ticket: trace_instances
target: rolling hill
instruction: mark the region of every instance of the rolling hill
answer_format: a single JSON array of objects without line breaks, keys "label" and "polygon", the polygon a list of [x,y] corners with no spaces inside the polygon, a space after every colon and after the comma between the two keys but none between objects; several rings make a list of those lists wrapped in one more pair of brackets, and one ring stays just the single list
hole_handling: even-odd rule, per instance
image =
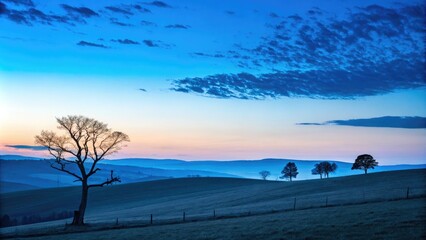
[{"label": "rolling hill", "polygon": [[[37,239],[139,239],[143,238],[156,239],[172,238],[187,239],[280,239],[283,234],[291,239],[329,239],[330,235],[342,239],[365,239],[374,236],[381,239],[408,237],[411,239],[426,236],[420,224],[426,220],[424,198],[426,194],[426,169],[416,170],[393,171],[361,175],[292,182],[283,182],[233,178],[190,178],[170,179],[138,183],[123,184],[94,189],[90,192],[86,220],[90,225],[82,230],[88,232],[80,233],[64,232],[63,224],[71,219],[4,228],[0,228],[1,237],[8,237],[20,234],[33,236]],[[28,215],[46,215],[56,212],[76,209],[79,202],[80,189],[76,187],[63,187],[15,192],[0,194],[1,213],[18,219]],[[154,225],[149,227],[149,217],[152,213],[154,217]],[[185,211],[188,223],[182,224],[182,215]],[[410,199],[406,199],[408,189]],[[328,228],[326,232],[318,230]],[[214,210],[216,218],[212,219]],[[365,231],[358,230],[365,227]]]},{"label": "rolling hill", "polygon": [[[47,161],[43,160],[0,160],[0,192],[5,192],[25,190],[37,188],[62,187],[67,186],[75,186],[81,183],[75,182],[73,177],[65,173],[52,169]],[[174,170],[153,168],[129,166],[124,166],[105,164],[97,164],[102,170],[92,177],[92,182],[99,182],[103,181],[110,176],[110,171],[113,170],[116,175],[120,176],[122,183],[127,183],[149,181],[171,178],[178,178],[191,176],[228,177],[237,177],[233,175],[209,171],[195,170]],[[74,167],[73,171],[78,172]]]},{"label": "rolling hill", "polygon": [[[296,180],[315,179],[320,177],[310,174],[314,164],[315,164],[325,160],[308,160],[280,159],[243,160],[223,161],[187,161],[171,159],[166,159],[162,160],[156,159],[130,158],[132,159],[121,159],[105,161],[105,163],[116,165],[122,165],[144,167],[155,167],[164,169],[197,170],[206,170],[236,175],[240,177],[248,178],[259,179],[259,172],[263,170],[271,171],[271,175],[270,179],[276,180],[280,175],[280,173],[284,166],[289,162],[295,162],[298,168],[299,174]],[[416,165],[389,165],[379,166],[374,169],[369,170],[369,172],[375,172],[401,170],[426,168],[426,164],[420,164]],[[337,164],[338,168],[335,174],[331,174],[331,176],[343,176],[359,174],[363,174],[363,171],[351,171],[352,163],[328,160]]]}]

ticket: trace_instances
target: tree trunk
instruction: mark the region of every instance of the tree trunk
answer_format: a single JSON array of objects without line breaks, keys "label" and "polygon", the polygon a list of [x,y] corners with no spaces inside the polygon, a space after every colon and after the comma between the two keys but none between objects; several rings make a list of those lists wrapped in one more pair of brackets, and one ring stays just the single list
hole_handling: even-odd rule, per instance
[{"label": "tree trunk", "polygon": [[323,178],[321,173],[320,175],[320,179],[322,179]]},{"label": "tree trunk", "polygon": [[82,182],[82,191],[81,200],[79,208],[79,210],[74,212],[74,218],[72,224],[73,225],[84,225],[84,217],[87,204],[88,196],[88,189],[87,180]]},{"label": "tree trunk", "polygon": [[364,169],[365,173],[366,175],[367,173],[367,168]]}]

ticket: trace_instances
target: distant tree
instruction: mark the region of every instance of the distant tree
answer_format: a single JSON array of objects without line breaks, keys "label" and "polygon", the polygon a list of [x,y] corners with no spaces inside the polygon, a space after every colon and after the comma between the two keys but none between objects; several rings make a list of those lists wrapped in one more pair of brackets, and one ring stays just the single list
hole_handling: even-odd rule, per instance
[{"label": "distant tree", "polygon": [[320,175],[320,179],[324,178],[323,177],[324,171],[321,164],[320,163],[316,163],[318,164],[315,164],[313,169],[311,170],[312,174],[313,175]]},{"label": "distant tree", "polygon": [[324,172],[324,173],[327,178],[329,178],[329,174],[332,173],[334,173],[337,169],[337,165],[335,163],[331,163],[331,164],[327,161],[323,162],[320,163],[324,166],[322,167]]},{"label": "distant tree", "polygon": [[261,179],[265,180],[272,174],[268,171],[265,170],[261,171],[260,170],[259,175],[263,178]]},{"label": "distant tree", "polygon": [[359,155],[356,159],[351,169],[353,170],[356,169],[364,170],[365,174],[367,174],[367,170],[371,168],[372,169],[374,169],[374,167],[378,166],[378,163],[371,155],[367,154],[362,154],[364,155]]},{"label": "distant tree", "polygon": [[[93,187],[99,187],[121,181],[119,177],[114,176],[112,171],[111,176],[101,183],[89,183],[89,178],[101,169],[96,167],[98,163],[107,156],[120,150],[124,143],[129,141],[129,137],[124,133],[110,130],[106,124],[93,119],[82,116],[68,116],[56,119],[59,125],[57,129],[64,130],[65,135],[58,135],[54,132],[50,131],[42,131],[41,134],[35,137],[36,144],[46,147],[49,153],[54,157],[54,161],[51,161],[51,167],[57,170],[69,174],[82,183],[82,190],[81,199],[78,211],[75,211],[74,217],[72,225],[84,225],[84,217],[86,209],[89,189]],[[29,222],[35,219],[28,219]]]},{"label": "distant tree", "polygon": [[320,175],[321,180],[323,177],[329,178],[329,174],[335,172],[337,168],[337,166],[335,163],[331,163],[327,161],[325,161],[314,165],[314,169],[312,169],[312,174],[315,175]]},{"label": "distant tree", "polygon": [[290,180],[291,182],[292,180],[292,178],[296,178],[298,174],[298,170],[296,164],[292,162],[289,162],[283,169],[281,172],[282,176],[280,177],[281,179],[285,178]]}]

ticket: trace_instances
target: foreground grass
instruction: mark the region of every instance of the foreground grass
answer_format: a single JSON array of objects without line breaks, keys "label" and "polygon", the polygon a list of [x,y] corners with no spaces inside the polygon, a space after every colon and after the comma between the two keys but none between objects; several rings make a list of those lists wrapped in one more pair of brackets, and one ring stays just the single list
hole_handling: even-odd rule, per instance
[{"label": "foreground grass", "polygon": [[426,221],[426,203],[424,198],[414,199],[393,201],[346,206],[301,210],[290,212],[286,212],[229,219],[222,219],[207,221],[135,228],[110,230],[39,237],[24,239],[53,239],[69,240],[74,239],[85,239],[89,240],[102,239],[221,239],[426,239],[426,229],[424,225]]}]

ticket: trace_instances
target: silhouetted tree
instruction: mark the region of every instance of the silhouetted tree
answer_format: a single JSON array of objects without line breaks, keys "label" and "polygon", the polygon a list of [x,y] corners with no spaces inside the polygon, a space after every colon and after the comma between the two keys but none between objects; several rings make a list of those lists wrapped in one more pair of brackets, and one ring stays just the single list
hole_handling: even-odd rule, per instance
[{"label": "silhouetted tree", "polygon": [[315,164],[313,169],[311,171],[313,176],[314,175],[320,175],[320,179],[324,178],[323,177],[324,172],[321,164],[317,163],[318,164]]},{"label": "silhouetted tree", "polygon": [[282,172],[281,170],[282,176],[279,178],[284,179],[282,178],[290,179],[291,182],[292,180],[292,178],[296,178],[298,174],[297,167],[295,163],[291,162],[290,162],[283,168]]},{"label": "silhouetted tree", "polygon": [[325,161],[314,165],[314,169],[312,169],[312,174],[315,175],[320,175],[321,180],[323,177],[324,176],[328,178],[329,178],[329,174],[335,172],[337,168],[337,166],[335,163],[331,163],[327,161]]},{"label": "silhouetted tree", "polygon": [[[55,158],[51,163],[51,167],[55,169],[66,173],[72,176],[82,183],[82,190],[81,199],[78,211],[75,211],[74,217],[72,225],[83,225],[85,212],[88,198],[88,190],[93,187],[100,187],[116,182],[120,182],[120,177],[114,177],[111,172],[111,178],[106,179],[104,182],[95,184],[88,182],[89,178],[101,169],[96,167],[98,162],[102,160],[107,156],[120,150],[124,143],[129,141],[129,137],[124,133],[110,130],[106,124],[93,119],[82,116],[66,116],[68,117],[57,118],[58,125],[59,130],[64,130],[65,135],[58,135],[54,132],[50,131],[42,131],[41,134],[35,137],[36,144],[46,147],[50,154]],[[77,168],[77,172],[72,170]]]},{"label": "silhouetted tree", "polygon": [[271,173],[269,171],[263,170],[264,171],[260,171],[259,174],[262,178],[264,180],[266,180],[268,176],[270,176]]},{"label": "silhouetted tree", "polygon": [[335,163],[331,163],[331,164],[327,161],[323,162],[320,163],[324,166],[322,167],[324,172],[324,173],[327,178],[329,178],[329,174],[332,173],[334,173],[337,169],[337,165]]},{"label": "silhouetted tree", "polygon": [[359,155],[356,159],[351,169],[353,170],[355,169],[359,169],[364,170],[365,174],[367,174],[367,170],[371,168],[372,169],[374,169],[375,166],[378,166],[378,163],[371,155],[367,154],[362,154],[364,155]]}]

